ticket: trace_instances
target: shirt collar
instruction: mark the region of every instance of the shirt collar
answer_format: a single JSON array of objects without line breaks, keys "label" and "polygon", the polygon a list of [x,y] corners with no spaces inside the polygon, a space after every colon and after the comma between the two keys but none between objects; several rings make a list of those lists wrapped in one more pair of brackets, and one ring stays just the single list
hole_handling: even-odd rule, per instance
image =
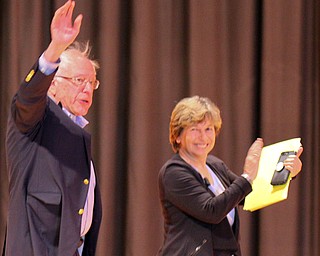
[{"label": "shirt collar", "polygon": [[84,128],[89,122],[82,116],[76,116],[72,114],[66,109],[62,107],[62,109],[72,121],[82,128]]},{"label": "shirt collar", "polygon": [[69,118],[75,123],[82,128],[83,128],[89,123],[88,120],[87,120],[82,116],[76,116],[72,114],[66,109],[64,108],[60,102],[57,103],[54,98],[53,98],[49,95],[48,95],[51,100],[52,100],[58,104]]}]

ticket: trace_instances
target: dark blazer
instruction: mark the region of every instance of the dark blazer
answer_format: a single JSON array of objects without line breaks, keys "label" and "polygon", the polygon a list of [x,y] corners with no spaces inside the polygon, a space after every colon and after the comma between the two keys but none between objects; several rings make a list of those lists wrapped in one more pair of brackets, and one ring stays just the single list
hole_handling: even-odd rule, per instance
[{"label": "dark blazer", "polygon": [[206,162],[219,178],[226,188],[225,192],[217,197],[209,189],[199,173],[182,159],[177,153],[161,168],[159,175],[159,193],[165,221],[164,227],[165,231],[163,247],[159,250],[158,255],[171,256],[186,256],[193,255],[210,256],[241,255],[238,239],[239,231],[239,216],[236,208],[235,221],[231,228],[226,217],[227,213],[238,205],[251,191],[251,185],[246,179],[231,172],[223,162],[215,156],[209,155]]},{"label": "dark blazer", "polygon": [[[9,175],[9,190],[10,196],[7,225],[6,256],[72,256],[77,249],[80,237],[81,221],[81,211],[84,207],[89,186],[85,180],[90,180],[91,144],[91,139],[88,133],[77,125],[62,111],[61,107],[47,97],[47,92],[53,78],[54,74],[47,76],[38,70],[38,63],[36,63],[14,97],[12,103],[8,122],[6,146],[7,150],[7,159]],[[83,255],[95,255],[97,237],[101,220],[101,202],[98,182],[95,189],[94,215],[92,225],[86,236]]]}]

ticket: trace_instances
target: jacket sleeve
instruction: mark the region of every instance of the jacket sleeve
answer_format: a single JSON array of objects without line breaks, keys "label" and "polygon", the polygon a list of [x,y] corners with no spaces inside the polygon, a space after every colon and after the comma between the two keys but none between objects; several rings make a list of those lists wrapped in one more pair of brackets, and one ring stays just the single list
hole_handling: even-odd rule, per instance
[{"label": "jacket sleeve", "polygon": [[222,194],[215,196],[205,184],[196,177],[193,171],[185,166],[174,164],[166,166],[161,180],[165,197],[169,201],[184,212],[199,220],[209,223],[216,224],[220,222],[228,213],[231,210],[239,204],[245,197],[245,196],[251,192],[251,185],[244,178],[233,175],[230,185]]},{"label": "jacket sleeve", "polygon": [[21,84],[16,94],[13,99],[11,108],[12,116],[19,130],[23,133],[27,133],[31,131],[42,119],[44,115],[47,102],[47,92],[50,86],[55,73],[49,75],[45,75],[38,69],[38,61],[32,68]]}]

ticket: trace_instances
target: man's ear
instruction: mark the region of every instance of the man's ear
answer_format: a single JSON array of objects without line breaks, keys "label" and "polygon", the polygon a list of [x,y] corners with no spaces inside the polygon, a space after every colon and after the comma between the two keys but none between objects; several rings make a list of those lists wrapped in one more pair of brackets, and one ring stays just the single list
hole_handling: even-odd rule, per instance
[{"label": "man's ear", "polygon": [[55,97],[57,89],[57,83],[55,79],[53,79],[49,88],[48,93],[51,97]]}]

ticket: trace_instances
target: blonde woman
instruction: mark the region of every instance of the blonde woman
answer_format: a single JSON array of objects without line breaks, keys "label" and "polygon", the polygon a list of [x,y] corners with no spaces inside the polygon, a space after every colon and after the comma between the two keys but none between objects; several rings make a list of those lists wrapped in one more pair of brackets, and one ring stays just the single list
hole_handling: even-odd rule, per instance
[{"label": "blonde woman", "polygon": [[[215,140],[221,128],[222,122],[218,107],[207,98],[196,96],[182,99],[175,107],[172,113],[170,123],[170,142],[175,153],[165,164],[159,172],[159,189],[164,219],[164,243],[157,255],[176,256],[196,255],[207,256],[222,256],[241,255],[238,239],[239,231],[239,219],[237,207],[252,190],[251,183],[256,178],[260,156],[264,141],[259,137],[251,146],[246,157],[243,169],[243,174],[239,176],[229,170],[223,161],[214,156],[209,154],[215,146]],[[299,158],[303,148],[285,164],[292,173],[295,177],[301,169],[302,164]]]}]

